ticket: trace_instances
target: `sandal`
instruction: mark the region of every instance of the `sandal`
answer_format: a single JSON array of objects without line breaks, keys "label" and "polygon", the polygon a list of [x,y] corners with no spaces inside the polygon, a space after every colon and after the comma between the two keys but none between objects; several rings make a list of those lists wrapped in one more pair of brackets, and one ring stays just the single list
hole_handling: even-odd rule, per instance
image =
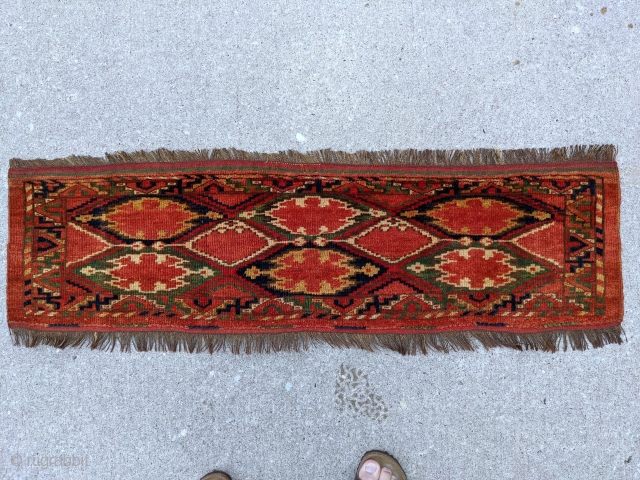
[{"label": "sandal", "polygon": [[214,471],[204,476],[201,480],[231,480],[230,476],[223,472],[219,471]]},{"label": "sandal", "polygon": [[398,480],[408,480],[405,473],[397,460],[388,453],[382,451],[372,450],[365,453],[360,462],[357,468],[355,476],[355,480],[360,480],[359,476],[359,472],[364,462],[370,459],[374,460],[379,463],[381,468],[387,467]]}]

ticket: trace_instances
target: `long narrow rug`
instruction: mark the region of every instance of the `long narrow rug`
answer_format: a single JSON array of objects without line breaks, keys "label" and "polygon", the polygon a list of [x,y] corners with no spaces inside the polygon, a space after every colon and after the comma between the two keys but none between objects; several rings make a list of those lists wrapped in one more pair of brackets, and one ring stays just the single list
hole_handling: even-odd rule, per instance
[{"label": "long narrow rug", "polygon": [[546,149],[427,151],[407,150],[347,153],[328,150],[269,154],[226,149],[189,152],[161,150],[52,160],[12,160],[9,175],[10,242],[8,248],[8,322],[16,345],[88,346],[103,349],[162,350],[260,352],[301,349],[319,343],[372,350],[382,347],[409,354],[500,346],[549,351],[595,347],[622,342],[623,298],[619,226],[620,192],[614,145]]}]

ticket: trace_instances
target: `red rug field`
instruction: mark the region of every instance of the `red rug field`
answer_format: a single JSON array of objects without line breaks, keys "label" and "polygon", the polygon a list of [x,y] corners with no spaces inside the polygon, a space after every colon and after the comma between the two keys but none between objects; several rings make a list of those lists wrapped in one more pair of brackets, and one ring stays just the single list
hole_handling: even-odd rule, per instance
[{"label": "red rug field", "polygon": [[621,342],[622,294],[619,225],[620,193],[614,146],[593,146],[542,150],[403,151],[342,153],[329,151],[262,154],[228,150],[189,152],[159,151],[115,154],[102,158],[74,157],[58,160],[12,160],[10,172],[10,243],[8,249],[8,321],[16,344],[104,348],[212,351],[228,348],[233,351],[258,352],[301,349],[318,342],[369,349],[384,347],[403,353],[472,349],[479,345],[555,351],[560,348],[583,349]]}]

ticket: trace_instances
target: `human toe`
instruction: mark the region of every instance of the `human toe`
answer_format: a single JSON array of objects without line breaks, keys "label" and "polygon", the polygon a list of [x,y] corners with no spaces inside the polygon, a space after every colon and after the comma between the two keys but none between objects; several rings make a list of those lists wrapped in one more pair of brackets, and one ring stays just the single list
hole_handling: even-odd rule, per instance
[{"label": "human toe", "polygon": [[[363,463],[359,471],[358,475],[360,480],[382,480],[381,473],[381,469],[379,463],[374,460],[370,459]],[[389,480],[388,478],[385,480]]]},{"label": "human toe", "polygon": [[391,480],[392,476],[392,473],[390,469],[386,467],[385,467],[381,469],[379,480]]}]

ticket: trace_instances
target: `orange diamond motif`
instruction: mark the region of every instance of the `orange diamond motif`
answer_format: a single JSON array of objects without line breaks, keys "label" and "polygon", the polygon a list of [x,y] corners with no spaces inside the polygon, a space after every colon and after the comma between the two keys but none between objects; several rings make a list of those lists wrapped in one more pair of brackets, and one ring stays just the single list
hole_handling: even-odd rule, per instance
[{"label": "orange diamond motif", "polygon": [[356,237],[347,242],[367,252],[383,259],[391,263],[396,263],[410,256],[414,255],[435,244],[438,240],[428,233],[417,228],[408,222],[400,219],[383,219]]},{"label": "orange diamond motif", "polygon": [[221,264],[227,266],[234,266],[265,251],[272,246],[275,242],[257,230],[240,221],[226,221],[216,225],[210,230],[200,235],[186,244],[192,250],[203,254]]}]

